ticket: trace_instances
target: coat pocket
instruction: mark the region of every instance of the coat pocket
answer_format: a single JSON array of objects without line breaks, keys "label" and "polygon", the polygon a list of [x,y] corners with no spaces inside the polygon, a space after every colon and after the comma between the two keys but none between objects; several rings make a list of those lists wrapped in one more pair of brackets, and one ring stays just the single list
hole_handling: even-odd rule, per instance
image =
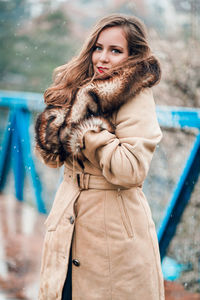
[{"label": "coat pocket", "polygon": [[131,223],[127,208],[125,204],[125,202],[122,196],[120,191],[118,191],[117,196],[117,200],[121,216],[124,227],[127,234],[129,238],[133,238],[133,232]]}]

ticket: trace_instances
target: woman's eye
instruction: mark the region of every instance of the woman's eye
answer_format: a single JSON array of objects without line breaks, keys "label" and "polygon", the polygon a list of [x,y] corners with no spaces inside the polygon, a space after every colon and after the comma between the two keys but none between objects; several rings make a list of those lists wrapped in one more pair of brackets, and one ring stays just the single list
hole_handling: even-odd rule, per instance
[{"label": "woman's eye", "polygon": [[121,53],[123,52],[118,49],[112,49],[112,53],[117,53],[115,54]]},{"label": "woman's eye", "polygon": [[101,51],[103,49],[99,46],[95,46],[94,51]]}]

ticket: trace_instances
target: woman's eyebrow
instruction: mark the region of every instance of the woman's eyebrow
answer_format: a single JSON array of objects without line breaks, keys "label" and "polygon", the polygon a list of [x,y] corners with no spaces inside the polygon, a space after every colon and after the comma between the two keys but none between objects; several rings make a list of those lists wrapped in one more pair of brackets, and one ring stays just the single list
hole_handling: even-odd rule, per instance
[{"label": "woman's eyebrow", "polygon": [[[124,48],[118,45],[109,45],[110,48],[118,48],[122,49]],[[96,45],[103,46],[101,43],[97,42],[96,41]]]},{"label": "woman's eyebrow", "polygon": [[111,48],[118,48],[122,49],[124,48],[118,45],[110,45]]}]

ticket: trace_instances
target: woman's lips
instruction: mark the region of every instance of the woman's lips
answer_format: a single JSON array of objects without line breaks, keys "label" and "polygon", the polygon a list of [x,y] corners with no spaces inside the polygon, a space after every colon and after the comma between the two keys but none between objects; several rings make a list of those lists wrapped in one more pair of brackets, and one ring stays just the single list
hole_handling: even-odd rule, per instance
[{"label": "woman's lips", "polygon": [[99,73],[104,73],[107,69],[108,71],[108,68],[102,67],[97,67],[97,71],[98,69]]}]

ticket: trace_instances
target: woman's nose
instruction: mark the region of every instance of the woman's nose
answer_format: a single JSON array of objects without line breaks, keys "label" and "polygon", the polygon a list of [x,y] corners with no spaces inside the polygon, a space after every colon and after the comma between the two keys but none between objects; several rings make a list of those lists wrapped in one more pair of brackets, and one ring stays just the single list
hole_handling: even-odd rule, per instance
[{"label": "woman's nose", "polygon": [[108,53],[106,51],[102,51],[102,52],[99,59],[100,59],[101,62],[108,62],[109,60]]}]

